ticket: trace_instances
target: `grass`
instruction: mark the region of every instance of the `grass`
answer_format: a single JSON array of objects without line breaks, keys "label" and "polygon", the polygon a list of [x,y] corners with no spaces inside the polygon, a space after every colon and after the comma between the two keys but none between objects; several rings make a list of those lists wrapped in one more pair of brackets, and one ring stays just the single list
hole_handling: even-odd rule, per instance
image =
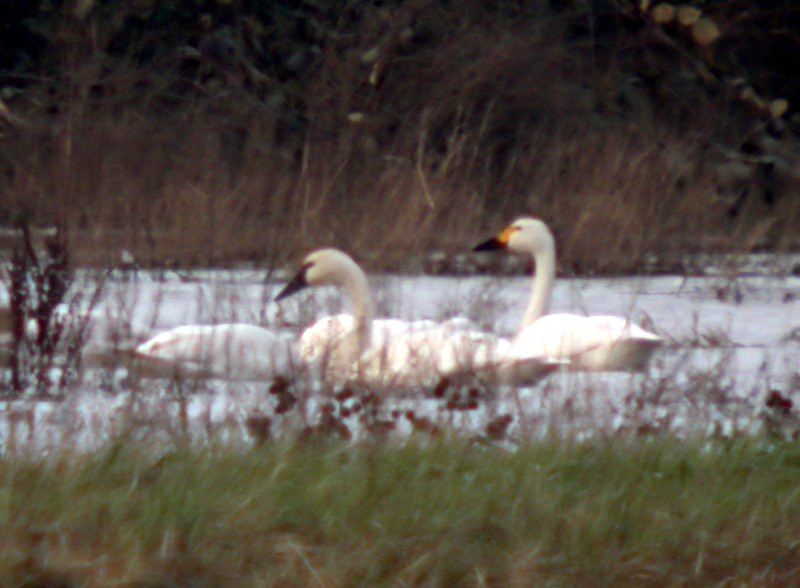
[{"label": "grass", "polygon": [[[731,190],[748,194],[736,218],[715,174],[719,145],[734,152],[761,132],[763,121],[716,88],[682,90],[673,82],[685,68],[654,42],[648,26],[629,30],[608,47],[577,38],[571,15],[543,7],[527,15],[488,14],[480,2],[452,9],[423,2],[367,7],[354,21],[294,11],[292,18],[324,27],[324,41],[310,38],[306,67],[282,81],[296,38],[265,45],[271,33],[301,28],[214,13],[208,23],[238,42],[234,68],[208,59],[145,59],[130,39],[114,54],[111,41],[124,19],[95,10],[81,23],[67,19],[53,31],[55,63],[27,82],[3,77],[4,102],[19,123],[1,121],[0,162],[6,181],[0,189],[0,224],[58,225],[68,231],[70,256],[80,265],[116,266],[127,249],[142,266],[226,266],[249,260],[265,268],[281,267],[316,246],[333,245],[348,249],[370,270],[417,269],[416,260],[431,251],[461,252],[520,214],[537,214],[554,226],[563,273],[634,272],[654,252],[668,260],[694,251],[796,250],[800,208],[788,179],[774,205],[762,202],[767,186],[754,173]],[[800,583],[798,472],[800,451],[795,443],[749,439],[687,441],[656,435],[622,439],[530,442],[510,453],[492,446],[418,432],[402,445],[268,442],[251,449],[213,444],[189,447],[175,440],[158,451],[124,436],[93,453],[76,455],[67,448],[36,457],[11,451],[0,457],[0,586],[271,586],[426,585],[457,586],[794,585]],[[645,110],[618,106],[620,90],[629,78],[644,82]],[[725,345],[724,334],[708,331],[695,338],[707,346]],[[256,55],[259,44],[273,48],[270,58]]]},{"label": "grass", "polygon": [[166,586],[170,585],[315,586],[380,585],[555,585],[791,585],[800,578],[800,556],[797,550],[800,514],[797,486],[800,450],[795,443],[768,445],[751,440],[719,442],[679,442],[666,436],[579,444],[553,441],[527,445],[512,453],[449,439],[400,445],[269,444],[247,451],[217,446],[191,449],[177,445],[159,457],[123,438],[94,454],[77,457],[66,451],[37,461],[6,459],[0,462],[0,574],[5,585]]}]

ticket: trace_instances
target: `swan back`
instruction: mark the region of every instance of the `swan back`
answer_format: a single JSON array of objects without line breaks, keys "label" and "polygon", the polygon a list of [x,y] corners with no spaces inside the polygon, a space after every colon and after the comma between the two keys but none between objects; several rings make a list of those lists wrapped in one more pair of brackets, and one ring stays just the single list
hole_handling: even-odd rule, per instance
[{"label": "swan back", "polygon": [[422,390],[436,386],[442,379],[470,375],[483,375],[488,380],[498,382],[495,373],[508,355],[510,343],[491,334],[457,329],[450,325],[424,326],[420,329],[410,328],[401,330],[387,329],[382,340],[361,356],[351,369],[349,378],[367,382],[379,388],[401,390]]},{"label": "swan back", "polygon": [[351,315],[341,314],[320,318],[302,333],[299,343],[299,356],[308,365],[320,368],[322,377],[330,381],[353,380],[364,381],[381,388],[409,388],[435,385],[441,377],[470,372],[489,372],[499,366],[507,357],[510,343],[493,335],[476,331],[470,320],[458,317],[439,323],[425,319],[407,322],[397,319],[376,319],[372,321],[371,346],[343,374],[340,367],[332,363],[336,356],[336,348],[353,328],[354,320]]},{"label": "swan back", "polygon": [[163,377],[181,376],[253,381],[268,380],[280,375],[285,376],[292,375],[298,364],[290,334],[247,324],[232,324],[211,325],[184,325],[162,333],[139,345],[135,350],[140,375]]},{"label": "swan back", "polygon": [[591,371],[633,371],[643,369],[653,352],[663,344],[663,338],[647,331],[621,317],[607,315],[583,316],[568,314],[551,314],[543,317],[521,330],[513,341],[510,356],[515,357],[533,355],[549,358],[569,360],[571,369]]}]

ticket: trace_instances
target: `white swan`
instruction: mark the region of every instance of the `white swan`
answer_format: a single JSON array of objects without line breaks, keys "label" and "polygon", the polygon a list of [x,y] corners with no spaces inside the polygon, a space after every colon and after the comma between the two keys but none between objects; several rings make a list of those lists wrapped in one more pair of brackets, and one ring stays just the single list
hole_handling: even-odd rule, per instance
[{"label": "white swan", "polygon": [[591,371],[626,371],[643,369],[652,354],[663,342],[663,338],[641,328],[622,317],[602,315],[589,317],[570,314],[547,314],[556,270],[556,249],[553,235],[543,221],[532,218],[521,218],[511,224],[495,237],[475,246],[476,251],[503,249],[532,256],[536,264],[531,298],[519,333],[512,342],[511,356],[540,354],[555,360],[569,360],[571,369]]},{"label": "white swan", "polygon": [[240,381],[255,381],[270,380],[279,375],[293,375],[300,362],[296,354],[294,339],[289,332],[282,333],[248,324],[230,324],[181,326],[162,333],[136,347],[134,355],[138,362],[138,373],[142,375],[167,377],[217,378]]},{"label": "white swan", "polygon": [[[305,362],[310,363],[319,361],[324,355],[340,338],[353,329],[354,317],[350,314],[336,314],[338,315],[327,316],[320,319],[303,331],[298,344],[300,358]],[[411,331],[417,331],[436,327],[437,323],[430,320],[419,320],[407,322],[396,319],[373,319],[372,324],[372,345],[380,345],[394,335]]]},{"label": "white swan", "polygon": [[300,352],[302,359],[310,361],[323,360],[323,378],[330,382],[358,381],[379,388],[394,387],[401,388],[430,386],[442,378],[478,372],[486,374],[497,371],[502,378],[535,381],[553,368],[550,364],[533,358],[508,365],[503,364],[510,350],[509,342],[494,335],[464,330],[459,320],[437,325],[428,321],[406,323],[393,319],[374,320],[374,311],[365,274],[349,256],[337,249],[320,249],[308,255],[297,273],[274,299],[279,301],[309,286],[333,285],[344,289],[353,307],[353,315],[337,315],[321,319],[304,332],[300,339]]}]

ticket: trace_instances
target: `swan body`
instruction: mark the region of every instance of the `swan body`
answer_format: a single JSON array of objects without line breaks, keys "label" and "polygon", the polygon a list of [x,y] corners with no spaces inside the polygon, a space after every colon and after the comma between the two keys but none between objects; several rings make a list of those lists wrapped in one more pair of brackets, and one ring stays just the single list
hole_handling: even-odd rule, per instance
[{"label": "swan body", "polygon": [[511,344],[506,340],[487,333],[451,329],[449,325],[436,325],[414,329],[414,324],[398,325],[389,323],[377,343],[365,352],[350,369],[350,378],[380,379],[397,385],[410,384],[421,386],[435,385],[441,378],[484,373],[489,375],[508,354]]},{"label": "swan body", "polygon": [[[302,332],[298,345],[300,358],[307,362],[317,361],[343,336],[353,328],[355,318],[350,314],[339,314],[321,318]],[[474,324],[469,319],[462,317],[454,317],[440,323],[427,319],[420,319],[408,322],[398,319],[373,319],[372,324],[372,344],[378,346],[383,345],[394,336],[401,335],[405,333],[414,333],[431,329],[441,329],[441,335],[450,334],[454,336],[459,331],[475,331]],[[489,336],[495,339],[500,338]]]},{"label": "swan body", "polygon": [[589,371],[630,371],[643,369],[655,350],[663,344],[663,338],[636,325],[624,318],[610,315],[584,316],[569,314],[546,314],[549,306],[556,266],[555,240],[544,222],[533,218],[521,218],[510,225],[497,236],[476,246],[475,251],[503,249],[532,256],[536,265],[531,296],[520,331],[511,343],[510,357],[514,358],[534,356],[547,358],[553,361],[568,361],[570,369]]},{"label": "swan body", "polygon": [[[334,345],[352,329],[355,320],[352,314],[339,314],[321,318],[309,327],[305,329],[301,335],[298,346],[300,358],[306,362],[315,362],[322,358],[330,349]],[[372,323],[371,334],[373,344],[381,345],[393,336],[405,332],[416,331],[436,327],[436,322],[428,320],[419,320],[411,322],[407,322],[396,319],[374,319]]]},{"label": "swan body", "polygon": [[634,371],[644,369],[652,353],[664,342],[662,338],[641,328],[620,317],[608,315],[584,316],[568,314],[553,314],[542,317],[530,325],[522,329],[512,342],[510,356],[535,354],[554,359],[568,359],[570,369],[585,371]]},{"label": "swan body", "polygon": [[177,376],[211,378],[244,381],[270,380],[276,376],[291,374],[299,364],[291,335],[252,325],[234,323],[230,324],[181,326],[162,333],[143,343],[135,349],[135,356],[139,362],[140,372],[150,376],[172,377]]},{"label": "swan body", "polygon": [[[467,330],[464,321],[455,319],[439,324],[428,321],[405,322],[394,319],[374,320],[372,303],[365,274],[349,256],[337,249],[320,249],[307,256],[300,270],[275,298],[280,300],[309,286],[336,285],[347,293],[353,307],[353,315],[336,315],[319,320],[302,334],[299,345],[301,357],[306,361],[320,361],[324,364],[322,377],[329,382],[338,383],[355,381],[379,388],[404,388],[434,385],[443,377],[496,370],[509,353],[511,343],[494,335]],[[524,376],[532,381],[535,371],[538,380],[547,370],[546,362],[527,361]],[[509,370],[502,373],[515,374]]]},{"label": "swan body", "polygon": [[[429,320],[403,321],[396,319],[374,319],[372,330],[372,348],[361,357],[358,365],[348,370],[347,379],[370,379],[374,385],[378,380],[384,386],[390,383],[407,387],[412,383],[419,386],[433,385],[436,377],[476,373],[496,383],[534,384],[544,375],[565,362],[548,360],[543,363],[539,357],[532,358],[530,353],[523,352],[512,358],[510,341],[489,334],[471,330],[472,322],[461,316],[439,323]],[[353,327],[353,315],[341,314],[320,319],[302,333],[298,346],[301,361],[308,365],[327,364],[331,348]]]},{"label": "swan body", "polygon": [[493,334],[463,329],[463,325],[443,323],[437,327],[407,334],[408,343],[393,346],[391,361],[398,366],[413,366],[423,374],[431,372],[440,376],[455,377],[475,375],[485,382],[497,385],[534,385],[546,375],[569,362],[558,359],[553,359],[541,354],[522,349],[514,353],[512,343]]}]

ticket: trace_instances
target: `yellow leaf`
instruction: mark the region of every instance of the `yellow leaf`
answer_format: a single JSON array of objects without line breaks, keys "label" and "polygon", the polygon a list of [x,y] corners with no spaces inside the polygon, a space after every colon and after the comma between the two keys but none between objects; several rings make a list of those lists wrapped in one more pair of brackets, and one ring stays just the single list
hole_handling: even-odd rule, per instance
[{"label": "yellow leaf", "polygon": [[699,19],[702,13],[701,9],[690,5],[680,5],[677,10],[677,19],[679,23],[684,26],[691,26]]},{"label": "yellow leaf", "polygon": [[691,31],[694,39],[700,46],[707,46],[712,44],[719,38],[721,34],[719,29],[715,22],[706,17],[701,17],[693,23]]},{"label": "yellow leaf", "polygon": [[763,100],[751,86],[747,86],[741,90],[739,95],[742,100],[751,104],[759,108],[764,108],[765,105]]},{"label": "yellow leaf", "polygon": [[775,99],[770,102],[768,108],[770,113],[774,118],[778,118],[785,114],[789,107],[789,102],[785,99]]},{"label": "yellow leaf", "polygon": [[652,16],[655,22],[659,24],[666,24],[672,22],[675,17],[675,8],[672,4],[666,3],[661,3],[653,7]]},{"label": "yellow leaf", "polygon": [[361,54],[361,59],[362,63],[368,64],[376,61],[380,56],[381,50],[380,46],[377,45]]}]

